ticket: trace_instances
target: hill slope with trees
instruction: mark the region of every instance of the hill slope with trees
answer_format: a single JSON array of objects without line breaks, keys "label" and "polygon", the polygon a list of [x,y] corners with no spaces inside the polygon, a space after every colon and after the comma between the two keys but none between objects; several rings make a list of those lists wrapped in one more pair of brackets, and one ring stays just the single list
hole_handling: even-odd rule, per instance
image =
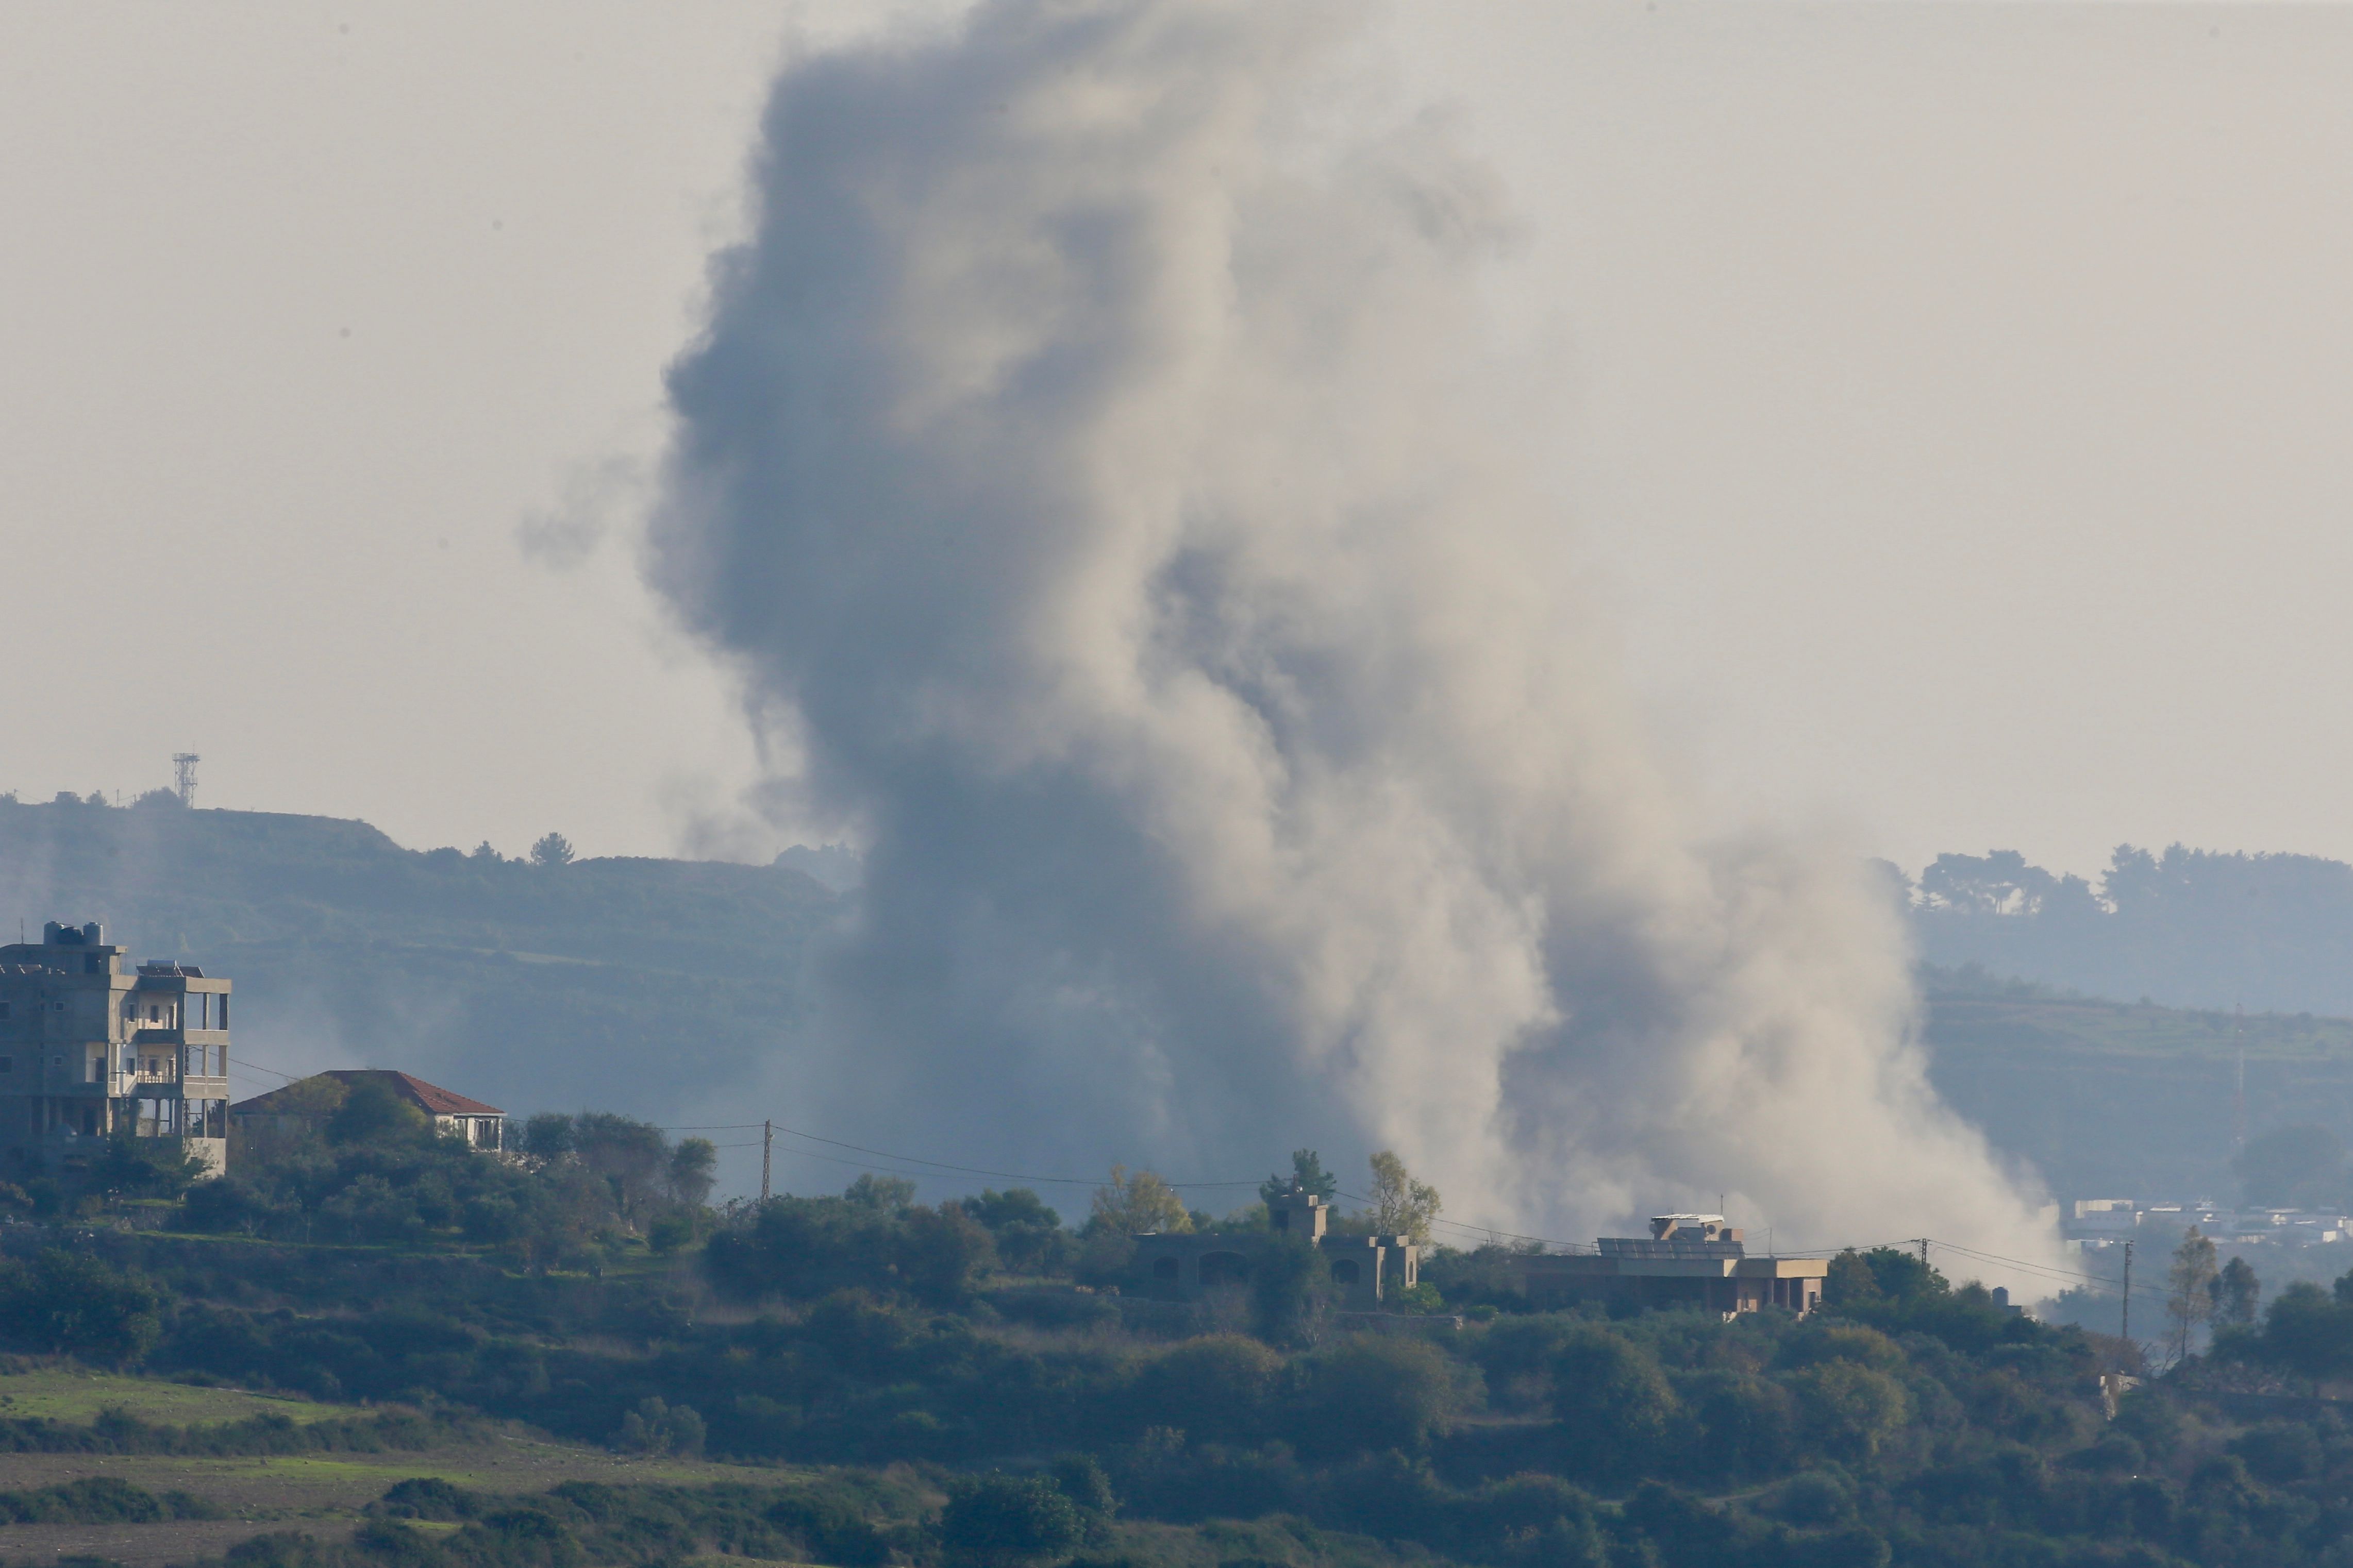
[{"label": "hill slope with trees", "polygon": [[[236,982],[237,1055],[254,1062],[299,1070],[338,1065],[397,1067],[515,1111],[612,1104],[666,1120],[757,1075],[762,1062],[786,1047],[802,1014],[802,970],[813,936],[840,916],[842,897],[786,868],[629,858],[537,862],[454,849],[406,850],[364,822],[180,807],[175,802],[117,808],[77,802],[28,805],[0,797],[0,901],[37,933],[44,919],[100,920],[134,954],[180,957]],[[277,1078],[241,1075],[240,1095],[276,1085]]]}]

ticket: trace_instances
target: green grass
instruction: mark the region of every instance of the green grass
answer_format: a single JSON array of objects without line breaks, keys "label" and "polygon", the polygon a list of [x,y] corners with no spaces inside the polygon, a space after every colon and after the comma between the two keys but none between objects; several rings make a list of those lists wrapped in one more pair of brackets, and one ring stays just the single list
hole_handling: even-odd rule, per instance
[{"label": "green grass", "polygon": [[2250,1060],[2338,1060],[2353,1050],[2353,1020],[2265,1013],[2238,1018],[2227,1012],[2198,1011],[2087,999],[1965,994],[1931,991],[1927,1037],[1933,1045],[1991,1052],[2020,1050],[2033,1053],[2196,1060],[2228,1060],[2242,1042]]},{"label": "green grass", "polygon": [[[297,1486],[306,1480],[326,1483],[386,1476],[431,1478],[475,1489],[498,1485],[494,1468],[473,1462],[461,1451],[427,1452],[354,1459],[307,1455],[280,1455],[259,1458],[228,1458],[216,1460],[181,1460],[191,1468],[209,1463],[226,1470],[263,1467],[279,1479]],[[500,1457],[511,1459],[537,1458],[550,1466],[625,1484],[652,1483],[702,1485],[754,1478],[772,1482],[795,1472],[780,1468],[750,1468],[682,1459],[614,1455],[555,1443],[510,1443]]]},{"label": "green grass", "polygon": [[357,1407],[260,1395],[230,1389],[199,1387],[160,1380],[44,1367],[36,1371],[0,1374],[0,1419],[44,1418],[85,1425],[109,1407],[119,1407],[146,1422],[181,1426],[224,1424],[266,1415],[282,1415],[300,1424],[368,1414]]}]

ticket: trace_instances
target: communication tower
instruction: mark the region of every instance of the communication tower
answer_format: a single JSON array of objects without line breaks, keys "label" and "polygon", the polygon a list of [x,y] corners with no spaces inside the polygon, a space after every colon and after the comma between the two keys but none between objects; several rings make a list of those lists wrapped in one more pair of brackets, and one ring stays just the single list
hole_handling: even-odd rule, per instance
[{"label": "communication tower", "polygon": [[184,806],[193,808],[195,801],[196,783],[196,767],[201,759],[198,753],[174,753],[172,759],[175,769],[176,791]]},{"label": "communication tower", "polygon": [[2247,1142],[2248,1130],[2245,1092],[2245,1044],[2242,1003],[2234,1011],[2235,1085],[2232,1142],[2233,1157],[2243,1154]]}]

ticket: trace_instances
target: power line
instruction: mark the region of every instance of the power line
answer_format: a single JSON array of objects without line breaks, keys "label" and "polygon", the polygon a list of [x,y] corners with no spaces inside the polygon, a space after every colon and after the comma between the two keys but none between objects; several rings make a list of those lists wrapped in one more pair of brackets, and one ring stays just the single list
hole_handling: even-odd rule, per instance
[{"label": "power line", "polygon": [[[792,1151],[799,1156],[897,1176],[952,1173],[1046,1184],[1101,1187],[1101,1178],[1056,1177],[975,1167],[871,1148],[774,1123],[775,1131],[791,1137],[927,1169],[910,1171],[802,1149]],[[2073,1281],[2099,1290],[2116,1291],[2116,1282],[2105,1278],[1995,1255],[1931,1237],[1926,1243],[1978,1261],[2002,1264],[2047,1279]],[[1512,1232],[1467,1221],[1433,1217],[1430,1225],[1466,1236],[1524,1242],[1587,1255],[1599,1251],[1597,1244]],[[1831,1256],[1848,1251],[1865,1252],[1900,1244],[1877,1244],[1780,1249],[1772,1255],[1786,1258]],[[664,1132],[752,1131],[771,1124],[751,1123],[667,1125],[656,1128]],[[1176,1189],[1227,1189],[1259,1186],[1257,1182],[1196,1180],[1165,1184]],[[296,1082],[299,1076],[242,1058],[229,1058],[230,1062]],[[719,1149],[765,1147],[766,1139],[714,1144]],[[1335,1188],[1335,1194],[1368,1206],[1374,1202],[1366,1195]]]},{"label": "power line", "polygon": [[[960,1165],[870,1148],[801,1131],[777,1121],[775,1131],[790,1136],[905,1163],[930,1166],[944,1171],[1046,1184],[1079,1185],[1096,1187],[1105,1184],[1101,1177],[1080,1178],[1050,1177]],[[1203,1181],[1166,1182],[1172,1188],[1214,1188],[1255,1187],[1260,1184],[1253,1181]],[[813,1151],[799,1151],[805,1154],[814,1154]]]}]

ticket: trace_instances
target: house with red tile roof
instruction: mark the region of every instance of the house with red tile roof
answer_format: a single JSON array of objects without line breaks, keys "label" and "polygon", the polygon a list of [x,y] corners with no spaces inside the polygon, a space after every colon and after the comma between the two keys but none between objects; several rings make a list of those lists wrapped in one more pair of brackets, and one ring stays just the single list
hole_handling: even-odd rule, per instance
[{"label": "house with red tile roof", "polygon": [[473,1149],[495,1152],[504,1149],[504,1111],[396,1069],[331,1069],[230,1106],[229,1118],[241,1132],[290,1131],[299,1126],[317,1131],[351,1089],[364,1082],[376,1083],[430,1119],[438,1132],[462,1136]]}]

